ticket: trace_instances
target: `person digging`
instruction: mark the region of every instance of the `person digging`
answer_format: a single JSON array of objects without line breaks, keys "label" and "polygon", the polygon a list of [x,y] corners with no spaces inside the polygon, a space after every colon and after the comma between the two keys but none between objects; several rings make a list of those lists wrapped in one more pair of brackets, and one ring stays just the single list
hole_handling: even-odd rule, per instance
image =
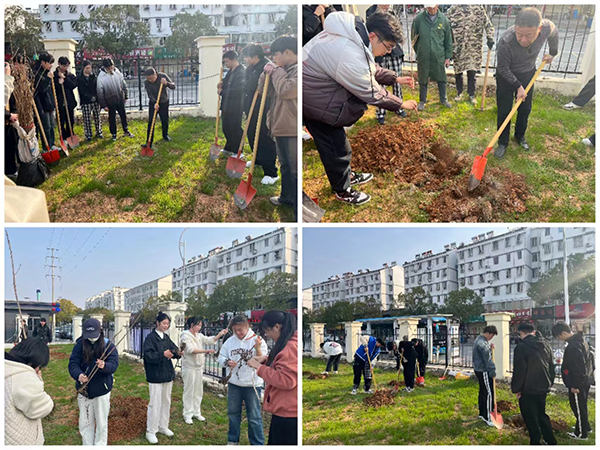
[{"label": "person digging", "polygon": [[355,353],[354,358],[353,369],[354,375],[352,395],[356,395],[360,385],[361,378],[364,376],[364,392],[368,394],[372,394],[371,385],[373,377],[372,368],[376,358],[379,356],[382,347],[385,347],[385,343],[382,339],[369,336],[361,336],[360,340],[361,344]]},{"label": "person digging", "polygon": [[401,360],[403,369],[405,384],[404,390],[409,393],[414,390],[417,359],[417,353],[413,342],[408,340],[408,336],[404,336],[402,341],[398,344],[398,349],[401,355]]},{"label": "person digging", "polygon": [[[145,86],[149,101],[149,112],[147,138],[147,142],[152,146],[154,135],[154,129],[151,130],[155,110],[157,111],[161,121],[163,141],[172,141],[168,134],[169,120],[169,98],[168,93],[165,88],[175,90],[176,86],[166,74],[161,72],[157,72],[154,68],[150,67],[145,72],[146,79]],[[158,104],[157,101],[161,83],[163,87]]]}]

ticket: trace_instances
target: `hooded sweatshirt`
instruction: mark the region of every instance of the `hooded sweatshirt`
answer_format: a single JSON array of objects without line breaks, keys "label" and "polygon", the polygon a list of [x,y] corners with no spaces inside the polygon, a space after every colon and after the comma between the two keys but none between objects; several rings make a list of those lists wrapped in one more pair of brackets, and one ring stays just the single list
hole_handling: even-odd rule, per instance
[{"label": "hooded sweatshirt", "polygon": [[265,381],[266,385],[264,397],[263,409],[277,416],[290,418],[297,417],[298,413],[297,394],[298,366],[297,345],[298,343],[297,330],[282,350],[277,355],[270,366],[262,365],[258,368],[257,373]]},{"label": "hooded sweatshirt", "polygon": [[474,371],[479,372],[488,372],[492,377],[496,377],[496,369],[495,364],[492,359],[491,348],[488,340],[483,335],[479,335],[475,340],[473,350],[473,363]]},{"label": "hooded sweatshirt", "polygon": [[541,394],[548,393],[554,381],[555,372],[552,349],[549,342],[540,335],[528,335],[518,343],[514,350],[513,373],[511,384],[512,393],[531,394]]},{"label": "hooded sweatshirt", "polygon": [[44,384],[33,368],[25,364],[5,359],[5,445],[44,445],[44,438],[41,419],[50,414],[53,408],[53,400],[44,390]]},{"label": "hooded sweatshirt", "polygon": [[184,355],[182,361],[182,368],[193,369],[200,369],[204,367],[205,355],[204,353],[193,354],[191,351],[197,349],[204,350],[206,346],[214,346],[216,343],[213,337],[208,337],[199,332],[195,336],[188,330],[186,330],[181,333],[180,340],[181,345],[185,343]]},{"label": "hooded sweatshirt", "polygon": [[583,338],[582,333],[576,333],[566,341],[567,345],[565,349],[563,362],[561,368],[563,382],[567,388],[582,389],[592,384],[594,367],[593,354],[590,350],[590,346]]},{"label": "hooded sweatshirt", "polygon": [[[250,328],[243,339],[239,339],[235,334],[226,340],[220,350],[218,360],[221,365],[227,368],[227,376],[232,371],[227,364],[228,359],[239,363],[240,358],[248,359],[253,356],[256,356],[255,346],[258,336]],[[263,379],[256,375],[256,371],[243,362],[240,366],[236,366],[233,370],[233,375],[229,378],[229,383],[242,387],[263,387]],[[268,349],[264,340],[262,340],[261,349],[263,355],[267,355]]]}]

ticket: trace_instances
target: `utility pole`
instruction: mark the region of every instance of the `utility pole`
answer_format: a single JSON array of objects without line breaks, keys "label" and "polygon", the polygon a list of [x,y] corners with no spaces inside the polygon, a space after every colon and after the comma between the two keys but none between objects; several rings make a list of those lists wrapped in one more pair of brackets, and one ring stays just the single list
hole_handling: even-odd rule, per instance
[{"label": "utility pole", "polygon": [[564,300],[565,316],[565,320],[566,324],[570,324],[569,298],[568,272],[567,253],[566,226],[563,229],[563,261],[564,283]]},{"label": "utility pole", "polygon": [[[182,260],[183,266],[182,292],[182,302],[185,302],[185,278],[186,268],[185,247],[185,241],[182,241],[183,234],[187,231],[188,228],[185,228],[182,232],[180,236],[179,245],[179,250],[180,256]],[[182,247],[183,249],[183,254],[182,251]]]},{"label": "utility pole", "polygon": [[[47,257],[51,259],[51,264],[45,266],[51,268],[51,275],[45,275],[51,277],[52,283],[51,287],[52,295],[52,303],[55,303],[55,277],[61,278],[55,274],[54,268],[60,268],[60,266],[55,265],[54,259],[60,260],[60,258],[54,255],[55,252],[59,252],[57,248],[46,248],[51,251],[51,256]],[[52,319],[52,333],[54,333],[56,328],[56,314],[53,314]]]}]

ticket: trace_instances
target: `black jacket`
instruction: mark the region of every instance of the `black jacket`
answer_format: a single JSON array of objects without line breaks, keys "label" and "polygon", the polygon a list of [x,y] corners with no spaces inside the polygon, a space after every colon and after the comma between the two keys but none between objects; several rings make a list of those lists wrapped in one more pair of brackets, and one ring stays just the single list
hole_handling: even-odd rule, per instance
[{"label": "black jacket", "polygon": [[428,361],[428,350],[426,346],[424,345],[415,345],[415,350],[417,354],[417,360],[421,366],[426,365]]},{"label": "black jacket", "polygon": [[[113,375],[117,370],[119,363],[119,359],[117,351],[113,344],[109,340],[105,338],[106,354],[110,353],[105,360],[105,367],[102,369],[98,369],[87,386],[87,397],[91,399],[102,396],[110,392],[113,386]],[[77,380],[81,374],[89,376],[96,364],[96,359],[90,362],[86,362],[83,357],[83,337],[77,338],[77,340],[70,357],[68,366],[69,374],[76,382],[76,389],[80,389],[81,383]]]},{"label": "black jacket", "polygon": [[582,333],[576,333],[566,341],[567,345],[565,349],[561,371],[564,384],[568,388],[581,389],[593,384],[593,375],[594,367],[593,352],[591,352],[589,344],[584,340]]},{"label": "black jacket", "polygon": [[[54,73],[55,86],[57,91],[56,93],[58,101],[58,104],[61,109],[64,108],[64,100],[66,95],[68,109],[71,110],[75,109],[77,105],[77,102],[74,95],[74,91],[77,87],[77,77],[73,73],[69,72],[66,73],[63,85],[59,83],[59,68],[57,68]],[[64,85],[64,95],[63,92],[63,87]]]},{"label": "black jacket", "polygon": [[55,109],[55,103],[52,89],[51,80],[48,76],[48,71],[42,68],[41,69],[41,64],[38,60],[34,66],[33,71],[35,75],[34,80],[34,99],[40,115],[43,111],[50,112]]},{"label": "black jacket", "polygon": [[[262,73],[265,66],[269,61],[265,58],[262,58],[258,63],[253,66],[248,66],[245,71],[245,88],[243,108],[245,113],[248,114],[251,106],[254,95],[258,85],[259,79]],[[265,104],[265,113],[268,108]],[[257,105],[259,102],[257,98]],[[268,103],[268,96],[267,101]]]},{"label": "black jacket", "polygon": [[152,383],[167,383],[173,381],[175,377],[174,367],[172,361],[164,356],[165,350],[171,350],[175,359],[180,357],[176,354],[179,350],[177,346],[172,342],[169,336],[165,333],[162,340],[154,329],[146,338],[143,345],[143,359],[147,382]]},{"label": "black jacket", "polygon": [[77,78],[78,90],[81,104],[91,104],[97,102],[97,98],[96,83],[97,79],[96,75],[92,72],[89,76],[85,76],[82,71]]},{"label": "black jacket", "polygon": [[[402,354],[403,360],[402,359],[403,364],[410,364],[414,365],[417,360],[417,352],[413,343],[409,341],[401,341],[398,346],[398,351]],[[408,362],[404,362],[405,358]]]},{"label": "black jacket", "polygon": [[541,394],[548,393],[554,382],[555,372],[552,349],[549,342],[540,335],[528,335],[518,343],[514,350],[513,373],[511,385],[511,389],[513,393],[532,394]]},{"label": "black jacket", "polygon": [[52,341],[52,334],[50,329],[47,324],[43,326],[39,323],[37,324],[35,328],[33,333],[33,337],[38,337],[42,339],[45,343],[51,343]]},{"label": "black jacket", "polygon": [[[318,5],[303,5],[303,46],[319,33],[323,30],[321,18],[316,16],[314,13]],[[324,16],[327,17],[330,13],[338,11],[343,11],[342,5],[331,5],[325,8]]]},{"label": "black jacket", "polygon": [[244,95],[245,91],[244,84],[244,69],[240,64],[234,69],[228,72],[223,81],[223,88],[221,94],[222,98],[221,105],[221,110],[224,112],[237,112],[241,113],[243,106]]}]

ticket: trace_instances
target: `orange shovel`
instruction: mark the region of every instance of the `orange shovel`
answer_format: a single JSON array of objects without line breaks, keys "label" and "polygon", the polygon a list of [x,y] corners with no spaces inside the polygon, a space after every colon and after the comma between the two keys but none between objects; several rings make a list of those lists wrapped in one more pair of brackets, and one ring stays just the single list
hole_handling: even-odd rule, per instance
[{"label": "orange shovel", "polygon": [[[511,111],[486,148],[482,156],[477,156],[473,164],[468,184],[468,191],[472,191],[479,186],[484,173],[487,162],[487,155],[491,152],[493,147],[519,107],[521,106],[522,100],[518,100],[513,107]],[[527,94],[536,80],[546,63],[543,60],[542,62],[531,80],[525,89],[525,93]]]},{"label": "orange shovel", "polygon": [[[140,155],[145,156],[152,157],[155,151],[152,149],[150,144],[154,131],[155,124],[158,111],[156,108],[159,104],[162,92],[163,87],[163,83],[160,83],[158,95],[151,125],[151,127],[146,144],[142,144]],[[160,78],[159,81],[160,82]]]},{"label": "orange shovel", "polygon": [[257,88],[254,95],[248,116],[247,120],[240,143],[238,151],[237,156],[230,156],[227,161],[226,170],[227,175],[232,178],[241,178],[244,173],[246,166],[246,161],[240,158],[241,156],[245,141],[253,113],[255,105],[258,95],[258,88]]}]

